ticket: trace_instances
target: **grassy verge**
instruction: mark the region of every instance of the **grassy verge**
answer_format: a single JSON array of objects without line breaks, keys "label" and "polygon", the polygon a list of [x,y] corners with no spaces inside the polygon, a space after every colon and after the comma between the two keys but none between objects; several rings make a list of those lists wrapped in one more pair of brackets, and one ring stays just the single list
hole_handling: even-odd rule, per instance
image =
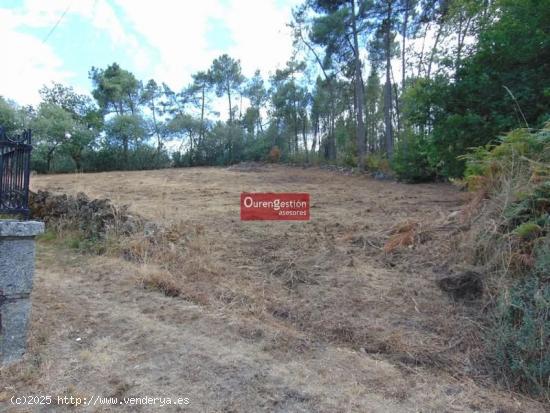
[{"label": "grassy verge", "polygon": [[486,294],[488,313],[488,326],[485,336],[485,345],[490,367],[498,378],[511,388],[550,400],[550,125],[543,130],[531,131],[523,129],[514,131],[505,136],[500,144],[477,149],[466,157],[467,163],[466,180],[475,197],[464,211],[464,217],[471,225],[464,242],[466,254],[474,264],[483,266],[485,274]]}]

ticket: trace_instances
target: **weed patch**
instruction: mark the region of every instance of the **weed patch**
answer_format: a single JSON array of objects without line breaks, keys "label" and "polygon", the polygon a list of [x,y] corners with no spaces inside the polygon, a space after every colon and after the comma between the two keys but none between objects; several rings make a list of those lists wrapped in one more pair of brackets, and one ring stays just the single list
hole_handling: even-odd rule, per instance
[{"label": "weed patch", "polygon": [[473,243],[466,255],[473,263],[484,267],[486,276],[483,281],[488,288],[487,305],[490,309],[485,337],[486,356],[496,377],[512,388],[550,399],[550,286],[550,183],[548,179],[550,168],[550,126],[540,131],[516,130],[504,137],[499,145],[479,148],[467,157],[466,182],[476,194],[464,215],[471,226],[464,243]]}]

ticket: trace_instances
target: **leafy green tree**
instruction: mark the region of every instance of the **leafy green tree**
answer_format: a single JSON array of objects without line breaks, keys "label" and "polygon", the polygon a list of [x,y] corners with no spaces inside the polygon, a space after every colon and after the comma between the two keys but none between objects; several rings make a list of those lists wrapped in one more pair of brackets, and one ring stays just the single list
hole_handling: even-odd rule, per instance
[{"label": "leafy green tree", "polygon": [[72,130],[67,133],[65,142],[62,145],[60,149],[63,153],[67,154],[73,161],[77,171],[82,171],[82,160],[84,151],[90,147],[96,137],[95,131],[94,130],[79,122],[74,122]]},{"label": "leafy green tree", "polygon": [[550,0],[502,0],[498,2],[499,17],[481,33],[475,54],[463,59],[454,81],[444,88],[439,87],[440,95],[434,97],[433,141],[436,158],[440,160],[442,173],[449,176],[460,176],[464,169],[464,161],[456,158],[472,147],[482,145],[496,138],[501,134],[516,127],[541,127],[550,114]]},{"label": "leafy green tree", "polygon": [[[108,138],[122,141],[124,163],[128,166],[128,151],[130,142],[138,142],[146,136],[146,126],[143,118],[140,113],[140,105],[143,101],[142,85],[131,72],[121,68],[116,62],[104,69],[93,68],[88,72],[94,88],[92,93],[104,115],[113,114],[117,116],[108,120],[106,127]],[[153,90],[155,85],[150,84],[149,92]]]},{"label": "leafy green tree", "polygon": [[224,94],[228,96],[229,123],[233,124],[234,117],[231,96],[233,92],[237,91],[244,81],[244,77],[241,73],[240,61],[234,59],[225,54],[224,54],[214,60],[209,71],[209,77],[211,78],[215,88],[216,95],[219,97],[223,96]]},{"label": "leafy green tree", "polygon": [[55,104],[59,106],[71,114],[75,119],[86,123],[91,127],[97,128],[101,126],[99,113],[91,97],[87,95],[77,93],[71,86],[66,86],[57,82],[53,82],[51,86],[44,85],[39,92],[43,102]]},{"label": "leafy green tree", "polygon": [[122,145],[125,164],[128,165],[128,153],[130,145],[132,144],[136,147],[147,135],[147,126],[144,120],[140,115],[126,114],[113,117],[107,121],[105,130],[109,141],[116,145],[120,143]]},{"label": "leafy green tree", "polygon": [[213,80],[210,73],[205,71],[199,71],[193,75],[193,83],[191,86],[191,92],[199,91],[200,95],[200,109],[201,113],[200,118],[200,130],[198,142],[200,144],[205,134],[205,111],[207,103],[207,94],[210,90],[213,84]]},{"label": "leafy green tree", "polygon": [[[196,82],[192,84],[184,88],[179,92],[172,91],[167,85],[163,85],[164,94],[166,98],[163,104],[163,109],[164,113],[169,115],[166,121],[166,131],[169,136],[181,139],[181,146],[183,147],[185,143],[185,136],[188,136],[189,150],[193,151],[195,146],[201,143],[204,138],[207,128],[208,123],[201,109],[200,125],[190,114],[190,110],[199,106],[203,109],[203,105],[206,105],[205,101],[201,101],[202,97],[202,91],[198,88]],[[190,133],[190,129],[186,125],[190,124],[192,119],[194,125],[199,125],[197,129],[198,134]],[[201,96],[197,98],[197,91]],[[204,86],[205,88],[210,86]],[[206,100],[206,94],[204,98]],[[195,130],[193,125],[193,131]]]},{"label": "leafy green tree", "polygon": [[314,42],[325,47],[325,59],[329,61],[333,59],[348,69],[349,77],[353,77],[354,87],[354,101],[356,125],[356,144],[359,168],[364,170],[365,145],[364,106],[364,87],[362,73],[362,63],[359,45],[359,33],[363,30],[360,26],[364,18],[366,2],[362,2],[359,8],[357,9],[355,0],[341,0],[337,1],[317,0],[311,2],[311,8],[320,15],[314,19],[311,37]]},{"label": "leafy green tree", "polygon": [[150,79],[144,87],[142,93],[141,99],[150,111],[152,119],[151,120],[152,131],[157,140],[157,151],[159,154],[163,146],[163,136],[162,132],[163,126],[162,122],[159,116],[162,109],[161,103],[161,99],[163,96],[162,90],[154,80]]},{"label": "leafy green tree", "polygon": [[93,85],[92,95],[96,100],[99,106],[105,114],[114,113],[118,115],[133,114],[137,113],[141,99],[141,84],[132,73],[121,68],[116,62],[104,69],[99,69],[94,67],[90,70],[89,75]]},{"label": "leafy green tree", "polygon": [[[324,144],[324,158],[334,161],[337,155],[334,130],[336,113],[335,106],[335,86],[338,70],[333,63],[330,53],[316,37],[314,30],[317,16],[312,17],[308,17],[308,12],[311,8],[309,3],[305,2],[304,4],[293,11],[293,20],[289,26],[293,29],[294,41],[294,47],[298,50],[302,45],[313,58],[315,66],[316,63],[324,78],[324,82],[319,78],[316,79],[315,90],[312,96],[312,110],[311,115],[313,134],[312,151],[316,147],[319,139],[319,148],[321,148],[320,135],[321,130],[325,130],[326,138]],[[320,46],[323,50],[318,50]]]},{"label": "leafy green tree", "polygon": [[77,170],[81,170],[82,160],[82,154],[90,145],[98,135],[102,127],[103,120],[100,112],[90,97],[86,95],[76,93],[72,87],[63,85],[55,82],[49,87],[44,85],[40,90],[40,94],[44,103],[52,104],[60,107],[70,114],[74,121],[72,128],[68,130],[65,136],[65,142],[63,143],[60,151],[70,156],[74,163]]},{"label": "leafy green tree", "polygon": [[376,29],[373,37],[369,43],[370,58],[375,70],[383,67],[385,72],[384,97],[384,102],[385,148],[387,155],[391,158],[393,151],[394,142],[393,113],[393,101],[392,70],[391,59],[399,54],[399,44],[396,40],[396,36],[398,29],[399,17],[398,8],[400,7],[399,0],[377,0],[373,7],[375,25]]},{"label": "leafy green tree", "polygon": [[382,89],[380,82],[380,78],[377,71],[373,70],[367,80],[365,98],[366,126],[366,132],[368,147],[368,151],[372,153],[377,151],[381,151],[384,146],[380,139],[380,128],[383,118],[383,112]]},{"label": "leafy green tree", "polygon": [[245,117],[245,122],[248,126],[249,133],[255,136],[255,133],[263,132],[263,127],[262,122],[261,111],[266,105],[269,99],[269,93],[265,86],[264,81],[259,70],[257,70],[252,78],[248,82],[243,93],[250,101],[250,107],[247,111]]},{"label": "leafy green tree", "polygon": [[66,142],[70,139],[77,126],[75,121],[69,112],[64,109],[61,106],[51,103],[42,102],[39,106],[36,117],[31,124],[32,129],[38,145],[45,158],[47,171],[51,171],[52,161],[57,150]]},{"label": "leafy green tree", "polygon": [[305,66],[303,62],[298,62],[294,60],[290,60],[285,68],[281,70],[277,70],[271,79],[272,86],[271,97],[274,110],[272,113],[278,120],[277,124],[281,130],[281,133],[287,137],[288,155],[292,154],[297,154],[299,150],[299,140],[300,124],[299,120],[300,102],[304,102],[304,96],[307,92],[305,88],[299,85],[296,78],[298,73],[304,70]]},{"label": "leafy green tree", "polygon": [[187,138],[187,149],[192,152],[195,151],[200,151],[200,146],[202,145],[202,141],[200,137],[203,132],[203,122],[189,114],[179,114],[179,113],[168,120],[166,127],[166,131],[169,137],[179,139],[181,142],[179,150],[181,152],[185,146],[185,138]]},{"label": "leafy green tree", "polygon": [[6,134],[10,135],[20,130],[24,127],[25,122],[24,117],[24,111],[20,108],[13,102],[7,100],[0,96],[0,126]]}]

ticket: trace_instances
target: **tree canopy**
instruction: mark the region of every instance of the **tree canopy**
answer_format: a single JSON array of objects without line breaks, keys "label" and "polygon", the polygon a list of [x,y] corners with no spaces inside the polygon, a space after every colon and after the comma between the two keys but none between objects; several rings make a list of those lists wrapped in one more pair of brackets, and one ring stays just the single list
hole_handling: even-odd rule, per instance
[{"label": "tree canopy", "polygon": [[[70,86],[54,83],[40,89],[41,105],[23,108],[5,98],[0,98],[0,124],[10,133],[32,125],[39,149],[36,153],[34,166],[41,170],[90,170],[232,163],[248,159],[269,160],[274,149],[281,155],[276,158],[286,162],[337,163],[363,171],[382,168],[386,174],[391,167],[399,179],[418,181],[463,176],[465,163],[462,156],[474,147],[497,141],[504,132],[517,127],[540,128],[550,117],[550,0],[306,0],[292,12],[293,53],[286,65],[267,75],[257,70],[246,79],[239,60],[223,53],[208,66],[192,74],[188,83],[176,90],[157,79],[141,80],[116,62],[104,68],[91,67],[89,75],[92,85],[90,95],[77,93]],[[221,104],[227,108],[220,113],[213,110]]]}]

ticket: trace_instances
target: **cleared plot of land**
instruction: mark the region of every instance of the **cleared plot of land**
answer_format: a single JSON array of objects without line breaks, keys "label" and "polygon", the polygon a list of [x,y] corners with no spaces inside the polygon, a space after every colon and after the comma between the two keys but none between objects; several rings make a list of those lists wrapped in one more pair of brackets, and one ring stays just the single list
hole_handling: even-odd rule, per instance
[{"label": "cleared plot of land", "polygon": [[[126,240],[120,255],[84,255],[42,240],[39,246],[33,306],[31,349],[27,362],[1,370],[0,400],[9,408],[8,396],[14,393],[90,396],[116,396],[189,397],[191,403],[181,411],[208,412],[344,412],[543,411],[543,406],[497,389],[480,376],[475,361],[475,330],[466,306],[453,302],[435,286],[434,279],[445,271],[445,257],[453,247],[450,236],[457,226],[447,218],[464,203],[464,194],[449,185],[409,185],[341,175],[328,171],[270,166],[268,167],[200,168],[33,177],[33,188],[73,194],[81,191],[92,197],[109,198],[117,205],[127,204],[132,212],[171,229],[169,241],[158,254],[140,235]],[[312,201],[311,222],[240,222],[239,217],[240,191],[310,192]],[[386,253],[383,246],[397,232],[397,246]],[[151,411],[150,407],[121,407],[125,411]],[[112,411],[109,406],[95,406],[87,411]]]}]

